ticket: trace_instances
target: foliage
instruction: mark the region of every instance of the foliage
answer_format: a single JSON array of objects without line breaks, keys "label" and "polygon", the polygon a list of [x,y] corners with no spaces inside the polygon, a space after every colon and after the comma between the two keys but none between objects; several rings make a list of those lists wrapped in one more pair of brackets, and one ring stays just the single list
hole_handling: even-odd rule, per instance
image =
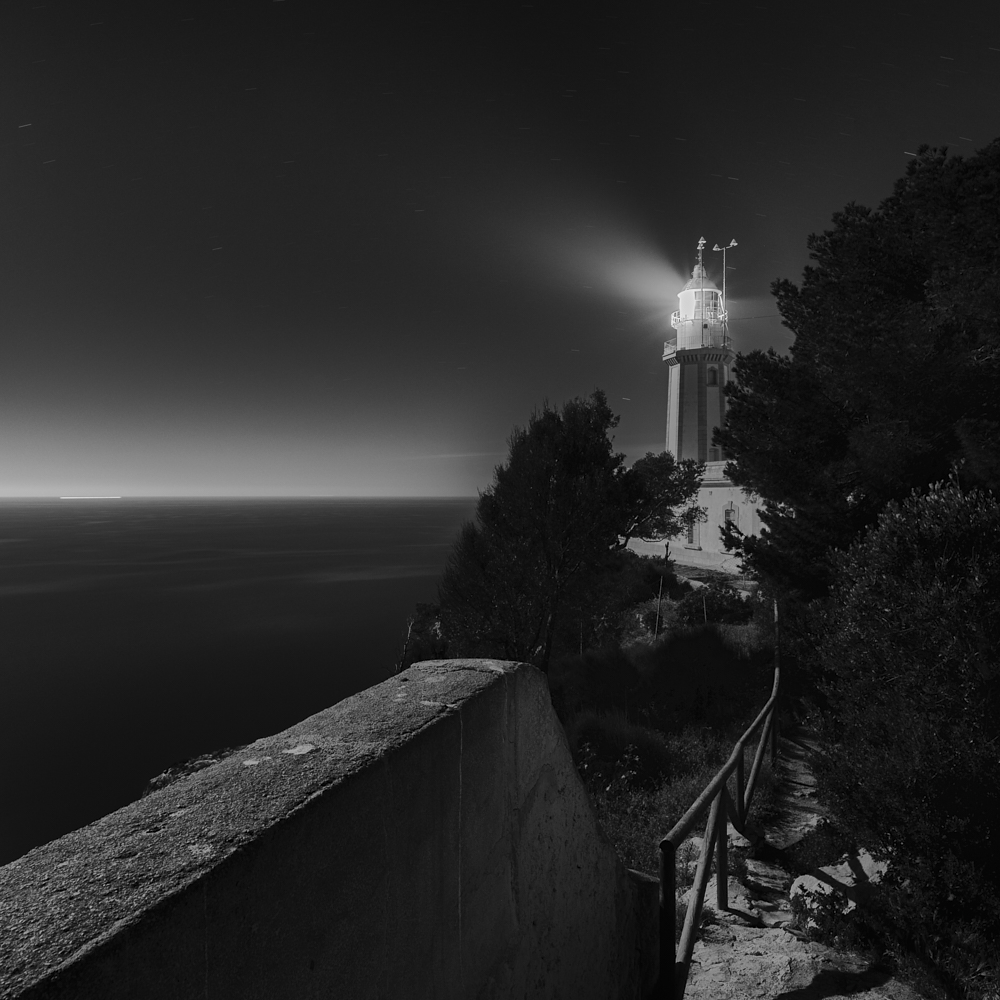
[{"label": "foliage", "polygon": [[754,608],[752,603],[727,584],[713,582],[686,595],[679,603],[676,616],[681,624],[690,625],[709,623],[719,623],[742,624],[753,618]]},{"label": "foliage", "polygon": [[733,480],[763,498],[761,537],[752,539],[731,530],[730,539],[752,570],[807,598],[824,595],[833,578],[829,551],[843,548],[873,524],[886,503],[943,478],[954,461],[962,460],[962,480],[995,488],[1000,484],[1000,396],[994,391],[1000,362],[1000,242],[1000,139],[966,160],[924,146],[892,193],[875,212],[853,203],[833,217],[833,229],[808,239],[812,266],[806,267],[800,287],[782,279],[771,286],[786,325],[796,334],[790,357],[756,351],[738,358],[730,384],[727,420],[715,439],[734,460],[726,469]]},{"label": "foliage", "polygon": [[653,787],[670,772],[670,758],[664,736],[653,729],[630,722],[621,709],[604,712],[587,710],[578,714],[567,729],[567,736],[583,771],[590,775],[607,790],[626,787]]},{"label": "foliage", "polygon": [[[566,610],[581,610],[590,595],[599,596],[601,578],[616,568],[614,554],[630,531],[659,518],[660,491],[672,501],[684,502],[686,489],[693,495],[698,486],[686,464],[675,466],[647,458],[639,473],[624,468],[624,456],[613,452],[610,434],[618,422],[599,389],[588,400],[572,399],[559,411],[546,405],[532,415],[527,428],[514,428],[507,462],[496,468],[492,484],[480,495],[475,521],[464,525],[439,586],[441,632],[453,655],[488,655],[527,661],[547,669]],[[681,531],[680,520],[672,530]]]},{"label": "foliage", "polygon": [[[568,587],[553,642],[553,657],[558,660],[590,657],[592,650],[598,658],[630,641],[653,639],[657,595],[662,592],[660,634],[666,631],[672,607],[667,595],[682,596],[691,588],[678,580],[670,563],[664,560],[640,556],[629,550],[612,550],[598,571],[583,574]],[[449,644],[441,625],[441,607],[437,604],[419,604],[407,620],[402,651],[396,670],[401,670],[422,659],[446,658],[463,655],[455,644]],[[581,677],[586,684],[587,671],[584,667]],[[484,655],[481,644],[477,655]]]},{"label": "foliage", "polygon": [[669,736],[647,727],[627,723],[619,713],[587,713],[571,724],[568,733],[578,770],[589,792],[602,828],[627,866],[651,874],[658,873],[658,841],[693,802],[727,758],[737,735],[718,733],[701,726]]},{"label": "foliage", "polygon": [[609,644],[597,649],[585,649],[583,654],[559,657],[553,660],[548,679],[553,705],[563,724],[568,726],[573,718],[586,710],[601,711],[623,710],[628,716],[640,697],[640,678],[632,659],[626,650],[616,644]]},{"label": "foliage", "polygon": [[458,652],[484,653],[548,664],[557,617],[569,582],[583,571],[596,568],[618,540],[617,520],[622,456],[613,453],[609,433],[617,423],[602,393],[595,392],[589,401],[572,400],[559,412],[547,406],[532,415],[528,427],[513,430],[507,464],[496,467],[493,484],[480,495],[475,521],[464,525],[439,588],[443,631]]},{"label": "foliage", "polygon": [[[626,865],[656,875],[659,840],[693,802],[730,755],[733,745],[757,713],[766,695],[766,678],[744,659],[707,639],[708,631],[700,629],[686,641],[659,644],[647,651],[651,658],[641,659],[634,649],[590,657],[590,678],[603,667],[609,677],[629,677],[617,699],[607,684],[584,693],[564,723],[577,766],[588,789],[600,823]],[[726,686],[726,698],[717,684],[733,668],[739,680]],[[552,683],[560,680],[554,664]],[[705,658],[710,646],[716,655]]]},{"label": "foliage", "polygon": [[622,546],[631,537],[661,539],[675,537],[692,524],[704,519],[704,512],[688,503],[697,493],[704,467],[693,460],[687,459],[677,463],[670,452],[663,452],[658,455],[647,452],[643,458],[636,461],[623,477],[626,510],[621,542]]},{"label": "foliage", "polygon": [[629,641],[628,637],[642,631],[635,628],[637,616],[648,601],[655,601],[661,587],[664,594],[681,592],[685,586],[676,579],[672,565],[668,561],[640,556],[626,548],[609,553],[597,570],[582,574],[568,588],[553,644],[553,656],[581,654],[588,649],[599,649]]},{"label": "foliage", "polygon": [[554,658],[548,678],[553,704],[565,726],[570,726],[575,715],[588,710],[603,712],[622,710],[631,721],[669,734],[692,722],[717,728],[727,726],[735,716],[742,717],[745,699],[756,701],[759,692],[768,688],[772,647],[770,636],[755,623],[740,625],[716,625],[675,628],[654,643],[637,643],[625,648],[613,643],[581,654]]},{"label": "foliage", "polygon": [[677,624],[677,603],[667,597],[654,597],[636,605],[631,609],[626,623],[627,627],[623,627],[621,641],[623,645],[637,642],[646,643],[654,641]]},{"label": "foliage", "polygon": [[423,660],[446,658],[448,653],[448,647],[440,628],[440,608],[437,604],[418,603],[413,613],[408,617],[401,655],[396,667],[396,673],[407,668],[413,663]]},{"label": "foliage", "polygon": [[996,1000],[1000,992],[1000,946],[996,938],[996,922],[963,915],[945,924],[943,914],[934,910],[935,902],[908,883],[903,885],[891,870],[883,881],[871,887],[849,911],[838,893],[823,894],[807,903],[802,895],[792,898],[791,907],[798,931],[839,950],[865,954],[875,963],[916,988],[920,995],[930,997],[952,996],[969,1000]]},{"label": "foliage", "polygon": [[1000,807],[1000,659],[1000,505],[992,495],[974,490],[965,493],[954,480],[901,503],[890,503],[869,535],[835,558],[836,577],[832,598],[816,618],[817,655],[828,703],[821,729],[828,756],[820,762],[819,778],[839,818],[868,848],[891,858],[891,868],[881,892],[882,933],[905,950],[914,950],[947,971],[952,954],[968,965],[970,945],[986,926],[1000,922],[1000,864],[995,833]]}]

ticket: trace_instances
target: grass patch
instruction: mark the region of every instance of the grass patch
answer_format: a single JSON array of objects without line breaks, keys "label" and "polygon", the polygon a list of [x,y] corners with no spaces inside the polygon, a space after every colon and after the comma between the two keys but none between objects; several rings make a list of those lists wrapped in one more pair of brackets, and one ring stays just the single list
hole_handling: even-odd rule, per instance
[{"label": "grass patch", "polygon": [[[659,871],[659,842],[673,824],[691,804],[711,777],[703,781],[700,774],[692,774],[678,780],[663,783],[651,791],[640,788],[588,787],[598,820],[605,834],[614,845],[621,860],[628,867],[657,878]],[[678,865],[678,893],[690,888],[690,879],[686,885],[681,875],[687,871],[684,865]]]}]

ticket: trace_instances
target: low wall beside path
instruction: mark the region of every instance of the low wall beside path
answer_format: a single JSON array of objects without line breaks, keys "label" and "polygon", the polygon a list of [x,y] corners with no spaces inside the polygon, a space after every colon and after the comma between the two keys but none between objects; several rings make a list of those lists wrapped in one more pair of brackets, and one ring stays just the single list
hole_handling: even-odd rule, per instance
[{"label": "low wall beside path", "polygon": [[426,661],[350,698],[0,868],[0,998],[73,1000],[238,1000],[327,997],[362,998],[639,998],[649,995],[657,974],[657,881],[626,870],[599,830],[550,700],[545,676],[529,665],[487,660]]}]

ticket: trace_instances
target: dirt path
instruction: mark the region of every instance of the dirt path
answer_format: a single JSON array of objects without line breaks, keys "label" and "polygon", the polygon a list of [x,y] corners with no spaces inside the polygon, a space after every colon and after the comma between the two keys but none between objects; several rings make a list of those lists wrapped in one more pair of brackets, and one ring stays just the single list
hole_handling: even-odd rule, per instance
[{"label": "dirt path", "polygon": [[685,997],[690,1000],[882,1000],[919,1000],[920,994],[884,972],[869,970],[863,959],[805,940],[790,926],[792,918],[788,894],[793,876],[780,866],[780,852],[813,831],[824,811],[816,796],[816,780],[808,764],[816,745],[808,732],[800,728],[781,736],[776,772],[779,780],[779,819],[762,831],[776,862],[748,860],[745,884],[729,878],[729,910],[719,912],[714,908],[716,888],[714,875],[706,892],[701,938],[695,945]]}]

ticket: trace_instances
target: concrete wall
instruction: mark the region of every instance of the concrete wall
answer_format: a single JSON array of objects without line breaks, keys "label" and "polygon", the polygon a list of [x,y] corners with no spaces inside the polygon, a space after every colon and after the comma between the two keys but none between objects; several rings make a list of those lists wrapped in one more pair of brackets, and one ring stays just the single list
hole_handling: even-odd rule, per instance
[{"label": "concrete wall", "polygon": [[495,661],[427,661],[212,766],[0,868],[0,998],[280,1000],[284,998],[630,998],[648,995],[656,975],[657,885],[626,871],[599,832],[540,672],[529,666]]}]

